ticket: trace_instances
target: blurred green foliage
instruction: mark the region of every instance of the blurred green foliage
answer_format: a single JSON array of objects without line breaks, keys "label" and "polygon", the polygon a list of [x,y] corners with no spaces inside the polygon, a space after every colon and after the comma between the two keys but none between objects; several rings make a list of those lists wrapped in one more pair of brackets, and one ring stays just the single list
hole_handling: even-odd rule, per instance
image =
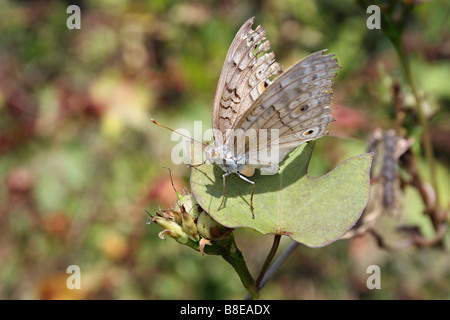
[{"label": "blurred green foliage", "polygon": [[[173,169],[175,185],[179,191],[189,186],[189,171],[184,165],[174,166],[169,156],[173,145],[170,133],[150,123],[151,116],[172,128],[192,128],[194,119],[210,124],[215,88],[226,53],[237,30],[250,16],[256,16],[255,23],[265,26],[277,58],[286,68],[313,51],[326,48],[335,53],[342,68],[335,82],[336,123],[330,127],[331,135],[317,141],[309,172],[315,176],[325,173],[350,156],[365,152],[369,138],[376,128],[388,129],[393,127],[392,83],[399,81],[406,106],[410,105],[410,93],[393,48],[380,30],[367,30],[366,25],[367,14],[352,1],[273,0],[253,1],[221,0],[198,1],[162,0],[140,1],[75,1],[81,8],[81,30],[69,30],[66,26],[68,1],[15,1],[7,0],[0,4],[0,299],[239,299],[246,295],[231,267],[218,258],[204,256],[171,240],[163,241],[156,236],[160,230],[154,225],[146,225],[146,212],[170,207],[176,200],[165,166]],[[323,249],[300,248],[260,294],[267,299],[450,299],[450,264],[448,254],[442,250],[409,248],[396,253],[380,250],[370,236],[337,242]],[[406,28],[403,41],[411,58],[412,70],[426,101],[438,165],[438,175],[443,208],[450,202],[449,170],[450,96],[448,88],[450,65],[450,3],[437,0],[418,4]],[[257,272],[270,246],[271,237],[259,235],[249,230],[236,230],[236,240],[252,272]],[[417,194],[407,191],[403,200],[405,207],[400,223],[415,224],[431,237],[432,229],[423,216]],[[382,272],[382,290],[371,290],[365,286],[367,265],[380,264]],[[82,290],[68,290],[66,268],[73,263],[81,267]],[[418,166],[426,178],[428,166],[422,159]],[[289,244],[289,239],[282,239],[281,250]]]}]

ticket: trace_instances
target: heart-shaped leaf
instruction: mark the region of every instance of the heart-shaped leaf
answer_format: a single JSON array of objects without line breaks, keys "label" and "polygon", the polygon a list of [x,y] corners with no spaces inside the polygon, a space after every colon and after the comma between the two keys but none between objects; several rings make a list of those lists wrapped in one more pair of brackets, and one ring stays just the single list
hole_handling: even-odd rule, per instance
[{"label": "heart-shaped leaf", "polygon": [[369,175],[373,154],[362,154],[348,159],[326,175],[317,178],[308,176],[307,169],[315,143],[308,143],[300,146],[290,153],[281,164],[279,172],[275,175],[269,176],[261,176],[258,171],[251,179],[255,184],[253,203],[255,216],[253,220],[250,205],[250,200],[252,185],[233,174],[226,178],[226,195],[223,207],[218,211],[223,195],[223,172],[218,166],[204,165],[192,168],[191,177],[191,189],[197,201],[216,221],[230,228],[243,227],[248,227],[264,234],[270,233],[290,236],[294,240],[311,247],[321,247],[335,241],[345,234],[356,222],[359,218],[368,201],[370,184]]}]

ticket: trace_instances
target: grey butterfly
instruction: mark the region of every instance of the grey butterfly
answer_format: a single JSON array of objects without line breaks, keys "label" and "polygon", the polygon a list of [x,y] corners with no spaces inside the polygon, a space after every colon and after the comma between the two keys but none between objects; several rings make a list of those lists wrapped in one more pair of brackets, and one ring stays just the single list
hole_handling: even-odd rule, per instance
[{"label": "grey butterfly", "polygon": [[[225,180],[228,175],[234,173],[247,182],[253,183],[242,174],[252,175],[255,168],[259,169],[262,175],[272,175],[277,173],[279,164],[288,153],[301,144],[321,137],[329,133],[325,130],[329,122],[334,121],[331,107],[333,102],[332,81],[340,67],[334,54],[323,55],[324,50],[312,54],[282,73],[282,67],[276,62],[274,52],[268,52],[271,42],[265,38],[266,30],[259,25],[254,31],[252,27],[254,18],[249,18],[237,33],[229,49],[219,80],[214,102],[213,117],[214,147],[208,146],[205,150],[206,158],[210,163],[219,165],[223,170],[224,195],[219,209],[222,207],[226,193]],[[244,135],[252,129],[258,134],[263,129],[278,129],[277,145],[277,162],[260,162],[258,156],[263,150],[271,154],[271,139],[251,150],[248,144],[237,152],[235,141],[235,136]],[[253,214],[252,201],[254,190],[253,186],[251,201],[251,209]]]},{"label": "grey butterfly", "polygon": [[[327,134],[326,128],[329,122],[334,121],[332,114],[332,80],[340,67],[334,54],[324,55],[324,50],[313,53],[283,72],[280,64],[276,62],[274,52],[269,52],[270,42],[266,37],[266,30],[260,26],[252,30],[254,17],[246,21],[237,33],[230,47],[221,72],[215,97],[213,111],[213,124],[214,146],[202,145],[208,163],[219,165],[223,171],[223,196],[219,211],[224,203],[226,192],[225,182],[227,176],[233,173],[253,185],[250,201],[252,216],[254,217],[253,206],[254,182],[245,177],[253,175],[255,169],[259,169],[262,175],[273,175],[278,172],[279,164],[287,154],[301,144],[321,137]],[[236,141],[246,138],[250,141],[238,148]],[[269,160],[260,158],[261,154],[270,154]],[[278,133],[269,137],[267,130]]]}]

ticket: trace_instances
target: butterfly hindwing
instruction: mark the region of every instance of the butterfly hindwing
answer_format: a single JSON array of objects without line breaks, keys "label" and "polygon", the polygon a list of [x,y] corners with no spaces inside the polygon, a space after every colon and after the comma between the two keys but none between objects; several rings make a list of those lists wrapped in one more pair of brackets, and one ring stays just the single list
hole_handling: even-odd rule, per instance
[{"label": "butterfly hindwing", "polygon": [[[235,127],[245,131],[267,129],[278,129],[279,140],[277,141],[280,155],[279,159],[280,163],[285,155],[302,143],[316,139],[326,134],[326,128],[328,123],[334,120],[331,115],[333,102],[332,93],[332,80],[336,75],[336,70],[340,68],[333,54],[324,55],[322,50],[312,54],[299,62],[277,77],[266,89],[252,105],[237,123]],[[257,156],[255,152],[250,152],[249,158]],[[270,149],[270,142],[264,147]]]}]

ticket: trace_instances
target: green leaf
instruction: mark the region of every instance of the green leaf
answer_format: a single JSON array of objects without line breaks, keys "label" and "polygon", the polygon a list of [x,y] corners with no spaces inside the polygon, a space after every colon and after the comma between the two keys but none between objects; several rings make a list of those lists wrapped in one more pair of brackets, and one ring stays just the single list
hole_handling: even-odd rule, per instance
[{"label": "green leaf", "polygon": [[223,195],[223,172],[218,166],[204,165],[192,168],[191,177],[191,189],[198,203],[218,222],[230,228],[243,227],[248,227],[264,234],[270,233],[275,234],[288,235],[294,240],[310,247],[321,247],[335,241],[345,234],[358,220],[369,199],[370,180],[369,175],[373,154],[362,154],[346,160],[329,173],[321,177],[311,177],[306,173],[313,149],[315,143],[308,143],[300,146],[289,154],[281,164],[279,172],[275,175],[269,176],[261,176],[258,171],[251,179],[255,184],[253,203],[255,216],[253,220],[250,208],[250,200],[252,185],[244,181],[234,174],[226,178],[226,195],[223,207],[218,211]]}]

